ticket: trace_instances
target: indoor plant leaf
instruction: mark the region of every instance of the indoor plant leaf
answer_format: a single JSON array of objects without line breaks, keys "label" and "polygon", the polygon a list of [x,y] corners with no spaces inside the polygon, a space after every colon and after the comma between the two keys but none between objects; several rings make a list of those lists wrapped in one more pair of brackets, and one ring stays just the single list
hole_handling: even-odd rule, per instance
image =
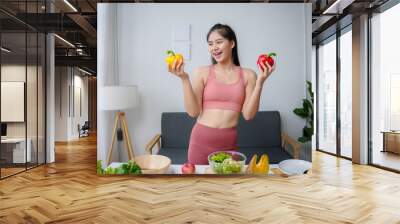
[{"label": "indoor plant leaf", "polygon": [[305,119],[305,125],[302,132],[303,136],[299,137],[297,141],[304,143],[310,141],[314,131],[313,129],[314,121],[313,122],[314,116],[314,106],[313,108],[314,102],[314,94],[312,91],[312,83],[309,81],[307,81],[307,91],[310,98],[311,99],[303,99],[302,108],[295,108],[293,111],[296,115],[304,119]]}]

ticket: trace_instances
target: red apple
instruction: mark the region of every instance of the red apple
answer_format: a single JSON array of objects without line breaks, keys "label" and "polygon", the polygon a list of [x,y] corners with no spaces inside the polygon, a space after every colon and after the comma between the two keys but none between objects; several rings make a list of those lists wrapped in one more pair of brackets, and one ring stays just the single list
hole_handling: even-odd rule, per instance
[{"label": "red apple", "polygon": [[183,163],[181,170],[183,174],[194,174],[195,172],[195,165],[190,163],[185,163],[184,165]]}]

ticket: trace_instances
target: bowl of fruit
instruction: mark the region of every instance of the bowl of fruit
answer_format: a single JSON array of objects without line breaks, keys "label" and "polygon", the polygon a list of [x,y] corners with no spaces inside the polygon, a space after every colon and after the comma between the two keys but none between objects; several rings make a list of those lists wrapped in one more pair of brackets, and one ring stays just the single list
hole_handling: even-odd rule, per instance
[{"label": "bowl of fruit", "polygon": [[235,151],[216,151],[218,152],[211,153],[208,157],[208,161],[211,168],[214,173],[221,174],[234,174],[243,173],[244,171],[244,167],[246,160],[246,156],[243,154],[239,152]]}]

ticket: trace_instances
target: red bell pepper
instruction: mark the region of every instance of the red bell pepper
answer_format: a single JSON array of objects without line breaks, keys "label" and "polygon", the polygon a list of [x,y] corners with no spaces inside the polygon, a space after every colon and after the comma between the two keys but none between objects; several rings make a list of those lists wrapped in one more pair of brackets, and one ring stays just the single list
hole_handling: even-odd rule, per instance
[{"label": "red bell pepper", "polygon": [[273,64],[275,63],[273,58],[272,57],[272,56],[276,56],[276,53],[271,53],[269,54],[261,54],[258,58],[257,64],[261,69],[262,70],[263,70],[262,66],[263,65],[261,64],[266,65],[266,61],[271,66],[275,65]]}]

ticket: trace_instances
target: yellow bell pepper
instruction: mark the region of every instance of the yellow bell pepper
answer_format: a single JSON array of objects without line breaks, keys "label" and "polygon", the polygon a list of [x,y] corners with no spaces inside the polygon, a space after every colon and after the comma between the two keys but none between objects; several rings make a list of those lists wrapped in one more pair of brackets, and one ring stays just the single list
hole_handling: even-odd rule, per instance
[{"label": "yellow bell pepper", "polygon": [[257,163],[257,155],[253,155],[253,156],[249,164],[248,165],[248,173],[253,174],[261,174],[265,175],[269,173],[269,160],[268,155],[264,154],[260,157],[260,159]]},{"label": "yellow bell pepper", "polygon": [[169,67],[170,66],[174,63],[175,59],[177,62],[175,63],[179,64],[177,63],[183,62],[183,56],[180,54],[175,54],[172,50],[168,50],[166,53],[168,54],[168,56],[165,60],[165,61]]},{"label": "yellow bell pepper", "polygon": [[257,156],[258,155],[254,154],[247,167],[246,172],[249,174],[253,174],[253,170],[256,165],[257,161]]}]

